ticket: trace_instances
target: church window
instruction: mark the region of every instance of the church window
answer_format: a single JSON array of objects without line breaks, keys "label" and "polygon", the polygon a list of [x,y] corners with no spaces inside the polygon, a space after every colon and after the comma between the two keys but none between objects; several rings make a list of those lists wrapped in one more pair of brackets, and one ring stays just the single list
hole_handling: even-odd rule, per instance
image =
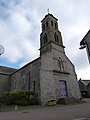
[{"label": "church window", "polygon": [[55,42],[59,43],[59,41],[57,33],[55,32],[54,36],[55,40]]},{"label": "church window", "polygon": [[47,34],[45,34],[46,44],[48,40],[47,39]]},{"label": "church window", "polygon": [[23,85],[27,84],[26,83],[26,76],[24,74],[23,79]]},{"label": "church window", "polygon": [[45,34],[43,40],[44,38],[44,43],[45,45],[48,41],[47,36],[47,34]]},{"label": "church window", "polygon": [[30,82],[31,84],[30,79],[30,72],[29,70],[27,76],[28,74],[28,90],[30,90]]},{"label": "church window", "polygon": [[59,56],[58,62],[58,66],[59,64],[60,71],[64,72],[64,65],[62,60]]},{"label": "church window", "polygon": [[48,27],[48,22],[46,22],[46,27]]},{"label": "church window", "polygon": [[14,89],[16,89],[16,81],[14,81]]},{"label": "church window", "polygon": [[33,81],[33,91],[35,91],[35,81]]},{"label": "church window", "polygon": [[55,28],[57,28],[57,22],[55,22]]},{"label": "church window", "polygon": [[43,24],[42,27],[43,30],[45,30],[45,24]]},{"label": "church window", "polygon": [[53,21],[51,21],[51,26],[53,26]]}]

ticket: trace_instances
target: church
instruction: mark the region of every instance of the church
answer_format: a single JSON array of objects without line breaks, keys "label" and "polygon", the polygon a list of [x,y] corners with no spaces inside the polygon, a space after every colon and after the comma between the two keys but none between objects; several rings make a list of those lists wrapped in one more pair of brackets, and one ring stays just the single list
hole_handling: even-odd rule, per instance
[{"label": "church", "polygon": [[0,67],[0,97],[4,95],[2,94],[7,91],[27,90],[31,90],[35,91],[37,95],[37,99],[40,104],[44,105],[51,101],[53,101],[57,102],[59,99],[64,98],[75,98],[79,99],[80,97],[79,85],[78,84],[77,77],[73,63],[72,63],[66,55],[65,52],[61,32],[59,31],[58,24],[58,19],[51,14],[49,12],[43,19],[41,22],[42,31],[40,35],[40,57],[30,62],[24,66],[19,69],[15,69],[7,67],[1,66]]}]

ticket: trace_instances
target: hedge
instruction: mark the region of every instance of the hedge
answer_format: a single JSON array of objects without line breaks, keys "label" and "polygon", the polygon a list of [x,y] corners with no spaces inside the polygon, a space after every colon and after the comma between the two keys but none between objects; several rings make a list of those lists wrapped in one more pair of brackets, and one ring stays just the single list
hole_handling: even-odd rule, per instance
[{"label": "hedge", "polygon": [[27,91],[22,90],[18,91],[12,92],[7,92],[4,94],[3,103],[7,104],[8,105],[33,105],[38,104],[38,102],[36,98],[36,93],[33,91]]}]

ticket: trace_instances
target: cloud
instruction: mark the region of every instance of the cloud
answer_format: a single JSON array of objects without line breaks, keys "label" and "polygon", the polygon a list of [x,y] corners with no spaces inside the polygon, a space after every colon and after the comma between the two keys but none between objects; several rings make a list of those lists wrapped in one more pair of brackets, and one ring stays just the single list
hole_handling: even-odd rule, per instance
[{"label": "cloud", "polygon": [[[37,51],[35,47],[34,48],[34,44],[36,41],[35,39],[35,42],[32,36],[32,34],[37,32],[37,28],[36,30],[34,30],[36,32],[33,32],[33,26],[35,27],[35,26],[34,22],[32,25],[32,20],[27,19],[27,15],[26,13],[25,15],[26,11],[25,12],[21,12],[20,6],[16,6],[19,8],[18,9],[14,8],[15,6],[13,6],[13,10],[11,10],[10,15],[6,18],[8,19],[1,19],[0,22],[0,28],[2,32],[0,34],[0,40],[2,44],[3,44],[5,48],[5,52],[3,56],[5,60],[9,61],[7,62],[15,63],[22,60],[20,59],[23,59],[23,62],[31,60],[31,59],[35,57],[33,56],[38,56],[36,55]],[[37,14],[35,14],[33,19],[34,20],[33,22],[35,21]],[[23,11],[25,9],[21,7]],[[33,12],[35,13],[35,11]]]},{"label": "cloud", "polygon": [[[47,10],[49,7],[51,13],[56,17],[58,18],[59,26],[59,28],[62,34],[63,38],[63,42],[66,47],[65,50],[67,55],[74,64],[79,78],[79,76],[85,78],[85,75],[87,79],[87,74],[89,70],[88,60],[87,58],[86,51],[80,51],[79,48],[79,44],[81,40],[87,32],[90,26],[90,18],[89,14],[90,2],[89,0],[86,1],[82,0],[76,1],[78,0],[53,0],[48,2],[48,0],[44,1],[45,0],[32,0],[34,1],[28,0],[1,0],[0,3],[0,44],[2,44],[5,48],[5,53],[1,56],[4,62],[14,65],[16,64],[16,67],[19,67],[39,56],[39,52],[38,50],[40,46],[39,47],[40,34],[41,30],[40,21],[45,17],[43,16],[47,14]],[[88,70],[85,73],[84,70]]]}]

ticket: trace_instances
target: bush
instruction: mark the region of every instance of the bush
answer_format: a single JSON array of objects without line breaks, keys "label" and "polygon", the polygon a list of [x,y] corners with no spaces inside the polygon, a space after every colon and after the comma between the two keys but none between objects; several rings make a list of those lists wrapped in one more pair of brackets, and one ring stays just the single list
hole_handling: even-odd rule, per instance
[{"label": "bush", "polygon": [[38,103],[38,102],[35,98],[31,98],[30,101],[30,103],[28,104],[33,105],[37,105]]},{"label": "bush", "polygon": [[14,105],[18,105],[23,106],[29,105],[29,102],[27,100],[23,100],[19,101],[21,100],[16,100],[14,104]]},{"label": "bush", "polygon": [[4,103],[8,105],[30,105],[28,104],[34,105],[38,104],[37,99],[36,101],[36,96],[35,92],[31,91],[27,91],[21,90],[20,91],[10,92],[6,92],[4,98]]}]

